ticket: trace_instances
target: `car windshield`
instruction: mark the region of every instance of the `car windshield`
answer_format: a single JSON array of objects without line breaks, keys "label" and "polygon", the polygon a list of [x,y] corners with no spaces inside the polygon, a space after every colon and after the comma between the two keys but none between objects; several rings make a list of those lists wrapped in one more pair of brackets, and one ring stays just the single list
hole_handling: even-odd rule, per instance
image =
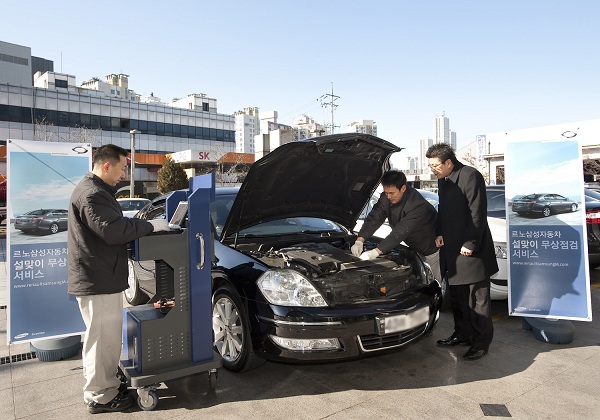
[{"label": "car windshield", "polygon": [[518,200],[532,200],[536,199],[541,195],[537,194],[528,194],[530,195],[525,195]]},{"label": "car windshield", "polygon": [[25,215],[34,216],[40,216],[50,212],[50,210],[46,210],[40,209],[41,210],[36,210],[25,213]]},{"label": "car windshield", "polygon": [[587,196],[596,200],[600,200],[600,193],[597,192],[589,189],[585,189],[584,192],[585,192],[586,200],[587,202]]},{"label": "car windshield", "polygon": [[[380,194],[376,192],[371,197],[363,209],[359,216],[358,220],[364,220],[373,208],[379,199]],[[419,189],[415,189],[438,211],[439,202],[439,198],[437,194],[433,192],[427,190]]]},{"label": "car windshield", "polygon": [[[343,230],[340,226],[333,222],[325,219],[309,217],[295,217],[265,222],[240,231],[238,236],[266,236],[287,234],[304,233],[343,232]],[[215,201],[210,204],[210,211],[212,220],[216,230],[220,236],[223,226],[233,205],[235,194],[221,194],[215,196]]]},{"label": "car windshield", "polygon": [[486,191],[487,199],[487,208],[488,212],[493,211],[505,210],[505,194],[503,191],[487,189]]},{"label": "car windshield", "polygon": [[141,200],[122,200],[118,202],[120,206],[123,211],[127,211],[138,210],[142,209],[149,201]]}]

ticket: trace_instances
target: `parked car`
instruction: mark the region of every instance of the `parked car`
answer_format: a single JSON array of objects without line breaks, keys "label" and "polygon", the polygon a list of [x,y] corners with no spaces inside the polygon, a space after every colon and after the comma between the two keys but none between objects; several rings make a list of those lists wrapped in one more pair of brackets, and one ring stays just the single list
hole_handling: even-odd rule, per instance
[{"label": "parked car", "polygon": [[[224,366],[233,371],[247,370],[260,365],[265,358],[287,361],[330,361],[354,358],[374,352],[392,349],[411,343],[431,331],[438,317],[442,301],[440,285],[434,280],[430,268],[414,251],[402,246],[372,261],[362,261],[352,255],[350,248],[356,237],[350,230],[375,189],[383,172],[389,168],[389,157],[399,147],[375,137],[362,134],[339,134],[282,145],[253,165],[240,188],[217,188],[210,209],[215,236],[212,269],[214,346],[222,357]],[[128,302],[137,304],[158,299],[155,277],[156,269],[153,261],[130,261],[129,289],[124,294]],[[165,196],[155,199],[135,217],[144,219],[164,218],[165,213]],[[373,250],[378,244],[369,241],[364,248]]]},{"label": "parked car", "polygon": [[62,230],[67,230],[67,219],[68,211],[64,209],[40,209],[28,212],[15,218],[14,223],[14,227],[25,233],[40,232],[45,232],[54,234]]},{"label": "parked car", "polygon": [[558,194],[546,193],[535,193],[531,194],[525,195],[512,201],[512,210],[520,215],[542,215],[546,218],[552,214],[564,212],[575,212],[578,207],[578,203],[563,196]]},{"label": "parked car", "polygon": [[148,204],[149,204],[151,200],[144,198],[119,198],[117,200],[125,217],[133,217],[140,210]]},{"label": "parked car", "polygon": [[[507,286],[506,239],[506,221],[492,216],[505,215],[504,200],[504,187],[502,187],[499,191],[491,187],[487,187],[488,218],[487,218],[489,227],[492,234],[499,271],[491,277],[491,281],[490,292],[492,300],[502,300],[507,299]],[[379,196],[376,192],[364,208],[354,229],[357,233],[359,231],[365,218],[378,200]],[[426,190],[417,189],[437,210],[439,203],[439,198],[437,194]],[[388,236],[392,229],[386,221],[373,235],[379,238],[384,238]],[[442,278],[442,286],[443,296],[446,297],[447,284],[447,280]]]}]

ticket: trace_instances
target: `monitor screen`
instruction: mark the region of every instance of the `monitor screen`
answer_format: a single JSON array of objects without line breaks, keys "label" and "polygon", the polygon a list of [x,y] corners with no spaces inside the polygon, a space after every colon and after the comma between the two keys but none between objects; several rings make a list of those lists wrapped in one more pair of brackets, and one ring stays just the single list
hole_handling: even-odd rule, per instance
[{"label": "monitor screen", "polygon": [[188,205],[188,201],[181,201],[178,205],[169,222],[169,226],[172,228],[182,228],[183,221],[184,221],[187,213]]}]

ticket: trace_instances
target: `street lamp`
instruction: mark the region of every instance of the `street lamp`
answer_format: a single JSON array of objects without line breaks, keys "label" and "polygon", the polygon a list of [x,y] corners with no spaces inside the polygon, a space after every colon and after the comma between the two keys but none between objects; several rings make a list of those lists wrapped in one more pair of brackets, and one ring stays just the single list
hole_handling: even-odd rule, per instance
[{"label": "street lamp", "polygon": [[134,129],[130,130],[131,138],[131,147],[130,162],[131,160],[130,167],[130,198],[134,198],[134,181],[135,159],[135,138],[136,134],[141,134],[140,130]]}]

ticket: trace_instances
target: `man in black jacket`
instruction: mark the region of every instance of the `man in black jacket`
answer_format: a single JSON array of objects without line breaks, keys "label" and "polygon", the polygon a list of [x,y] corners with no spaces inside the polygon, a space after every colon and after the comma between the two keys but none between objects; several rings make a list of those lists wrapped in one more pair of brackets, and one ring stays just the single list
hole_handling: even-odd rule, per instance
[{"label": "man in black jacket", "polygon": [[490,311],[490,276],[498,271],[493,241],[487,221],[487,202],[484,178],[476,169],[458,162],[453,150],[447,143],[440,143],[430,147],[426,153],[431,170],[438,179],[439,196],[437,246],[441,248],[440,260],[442,274],[447,275],[449,285],[450,303],[454,318],[454,332],[450,337],[436,341],[441,346],[452,346],[462,343],[472,345],[463,357],[468,360],[476,360],[487,354],[493,335],[493,327]]},{"label": "man in black jacket", "polygon": [[[441,283],[441,278],[439,268],[439,251],[435,244],[436,210],[419,192],[406,184],[406,177],[403,172],[392,170],[387,172],[382,176],[381,183],[383,187],[383,193],[365,220],[351,249],[353,254],[363,260],[373,259],[384,253],[388,252],[403,242],[408,246],[420,253],[431,267],[435,278]],[[369,238],[384,222],[387,218],[392,229],[389,235],[378,244],[377,248],[369,251],[363,252],[365,238]]]},{"label": "man in black jacket", "polygon": [[168,223],[165,219],[148,221],[123,217],[121,209],[114,196],[117,183],[124,178],[127,165],[127,150],[110,144],[98,147],[93,158],[93,169],[76,186],[71,196],[68,212],[68,293],[76,296],[86,328],[82,353],[84,375],[86,382],[84,386],[84,400],[91,414],[106,412],[123,411],[134,402],[116,375],[121,351],[121,341],[123,298],[121,292],[128,288],[128,268],[127,243],[154,231],[169,230]]}]

